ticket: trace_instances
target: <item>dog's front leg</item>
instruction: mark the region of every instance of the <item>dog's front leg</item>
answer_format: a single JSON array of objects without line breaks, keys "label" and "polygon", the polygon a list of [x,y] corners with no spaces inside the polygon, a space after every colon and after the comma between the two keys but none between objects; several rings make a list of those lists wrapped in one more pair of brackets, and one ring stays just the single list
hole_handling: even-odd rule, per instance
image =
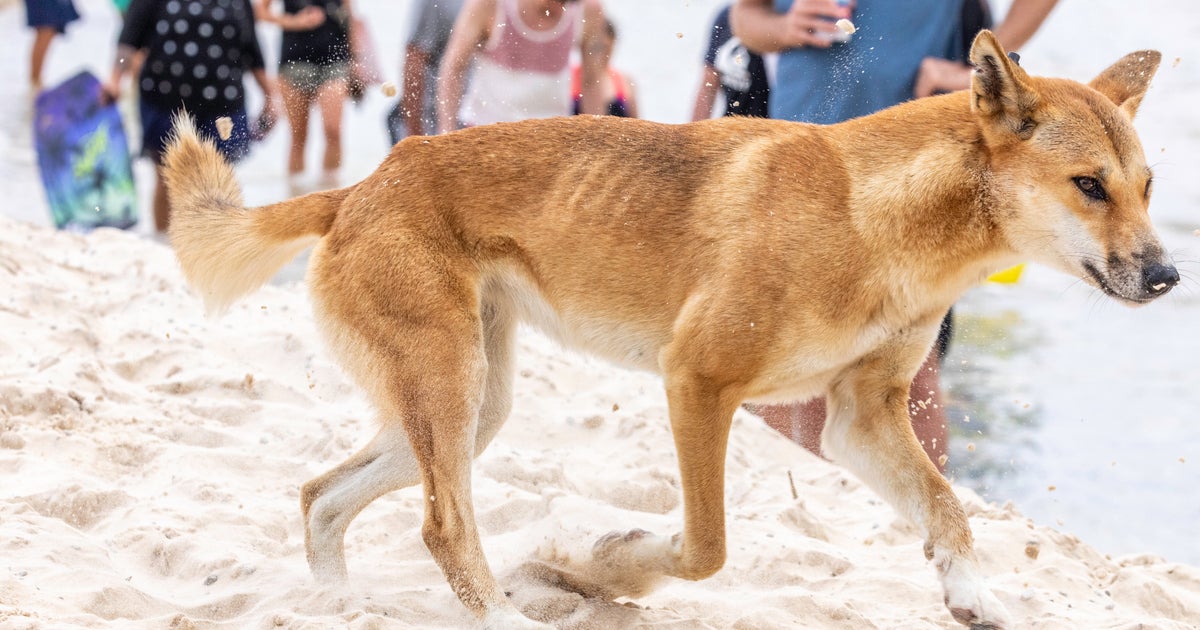
[{"label": "dog's front leg", "polygon": [[723,566],[726,556],[724,512],[724,468],[727,441],[733,414],[740,400],[737,396],[714,386],[712,382],[685,369],[669,370],[665,377],[672,430],[679,462],[684,504],[684,525],[682,533],[672,536],[656,535],[639,529],[610,533],[597,541],[589,561],[575,564],[555,577],[567,587],[587,595],[609,598],[638,596],[648,593],[666,576],[697,580],[711,576]]},{"label": "dog's front leg", "polygon": [[826,455],[848,468],[926,533],[925,556],[934,562],[943,586],[945,603],[955,620],[974,629],[1012,628],[1008,612],[984,584],[973,549],[973,539],[966,516],[950,485],[927,457],[913,432],[908,411],[910,376],[924,356],[925,347],[913,347],[892,347],[862,361],[833,384],[827,396],[827,420],[822,436],[822,447]]},{"label": "dog's front leg", "polygon": [[671,425],[679,462],[684,504],[684,528],[677,544],[675,561],[670,575],[696,581],[710,576],[722,567],[726,558],[724,489],[724,469],[729,431],[734,411],[740,403],[740,397],[719,387],[709,379],[686,370],[677,370],[666,378]]}]

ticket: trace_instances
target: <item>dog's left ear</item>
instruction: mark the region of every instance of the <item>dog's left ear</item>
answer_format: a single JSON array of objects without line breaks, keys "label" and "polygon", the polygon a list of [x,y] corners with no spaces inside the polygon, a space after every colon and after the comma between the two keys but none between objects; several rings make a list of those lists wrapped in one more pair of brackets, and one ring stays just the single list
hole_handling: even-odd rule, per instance
[{"label": "dog's left ear", "polygon": [[969,54],[970,62],[974,68],[971,79],[972,109],[984,117],[992,119],[1022,138],[1027,138],[1032,134],[1035,124],[1030,116],[1040,99],[1031,86],[1028,74],[1012,59],[1008,56],[990,31],[984,30],[976,36]]},{"label": "dog's left ear", "polygon": [[1122,109],[1129,117],[1133,118],[1161,61],[1161,53],[1153,50],[1143,50],[1127,55],[1115,63],[1090,82],[1089,86],[1105,95]]}]

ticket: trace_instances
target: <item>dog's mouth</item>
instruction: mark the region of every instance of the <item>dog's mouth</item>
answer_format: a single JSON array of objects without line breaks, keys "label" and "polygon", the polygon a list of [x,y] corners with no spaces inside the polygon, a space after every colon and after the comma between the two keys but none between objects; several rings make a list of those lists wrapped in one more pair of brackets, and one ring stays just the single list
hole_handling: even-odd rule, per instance
[{"label": "dog's mouth", "polygon": [[1142,295],[1131,296],[1119,292],[1115,289],[1097,267],[1090,262],[1084,261],[1082,265],[1087,274],[1093,285],[1100,289],[1105,294],[1115,299],[1139,305],[1146,304],[1152,301],[1162,294]]}]

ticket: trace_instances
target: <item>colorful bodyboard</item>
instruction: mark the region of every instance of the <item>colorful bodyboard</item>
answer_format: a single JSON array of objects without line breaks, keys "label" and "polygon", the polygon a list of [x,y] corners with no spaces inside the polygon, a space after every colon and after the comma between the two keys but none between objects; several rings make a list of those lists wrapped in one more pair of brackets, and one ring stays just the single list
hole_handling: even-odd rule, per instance
[{"label": "colorful bodyboard", "polygon": [[115,103],[107,103],[103,96],[100,82],[90,73],[84,71],[37,96],[33,120],[35,149],[53,220],[57,228],[84,233],[98,227],[129,228],[137,224],[136,195],[129,148],[120,114]]}]

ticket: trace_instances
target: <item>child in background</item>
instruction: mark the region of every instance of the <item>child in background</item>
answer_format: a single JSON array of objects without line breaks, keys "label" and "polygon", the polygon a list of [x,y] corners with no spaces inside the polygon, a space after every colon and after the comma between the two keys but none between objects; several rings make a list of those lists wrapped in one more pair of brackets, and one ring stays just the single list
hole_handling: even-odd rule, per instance
[{"label": "child in background", "polygon": [[729,20],[730,6],[726,4],[717,15],[711,27],[709,44],[705,54],[702,81],[696,95],[692,118],[694,122],[712,117],[718,91],[723,92],[725,99],[723,116],[768,117],[769,84],[764,60],[761,56],[749,50],[733,35]]},{"label": "child in background", "polygon": [[[605,110],[604,114],[622,117],[638,118],[638,111],[634,87],[622,73],[610,65],[616,39],[616,32],[612,21],[605,19],[603,34],[590,44],[583,53],[593,55],[599,59],[606,71],[606,79],[602,82]],[[582,88],[582,67],[577,63],[572,66],[571,88],[573,97],[573,114],[581,113]]]}]

